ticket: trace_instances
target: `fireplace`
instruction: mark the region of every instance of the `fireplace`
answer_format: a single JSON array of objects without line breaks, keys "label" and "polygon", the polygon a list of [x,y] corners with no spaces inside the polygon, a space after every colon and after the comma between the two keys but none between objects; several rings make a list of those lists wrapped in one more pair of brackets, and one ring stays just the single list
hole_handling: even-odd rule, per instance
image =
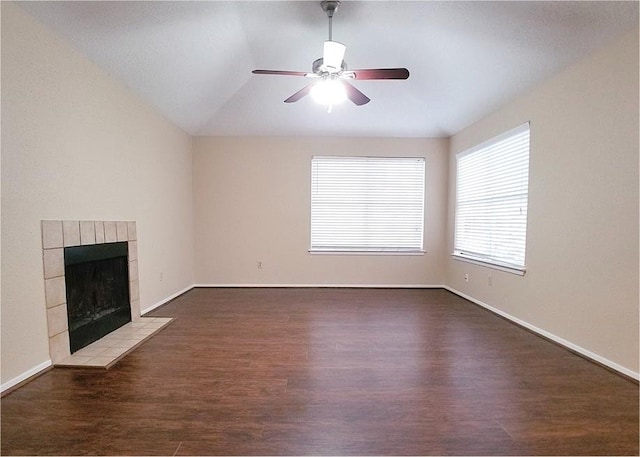
[{"label": "fireplace", "polygon": [[[71,353],[92,342],[93,338],[84,335],[96,332],[104,336],[112,330],[104,330],[115,325],[119,327],[131,321],[135,323],[141,321],[139,291],[136,223],[132,221],[95,221],[43,220],[42,226],[44,289],[50,353],[53,364],[58,365],[69,360]],[[86,296],[116,297],[118,305],[109,300],[103,300],[93,312],[94,318],[88,318],[88,302]],[[86,263],[113,263],[108,269],[115,270],[110,273],[100,273]],[[73,277],[99,279],[91,286],[73,286]],[[74,299],[81,303],[75,312],[72,308]],[[77,333],[79,342],[72,342],[72,333]],[[84,326],[91,321],[94,328]],[[129,306],[128,312],[123,306]]]},{"label": "fireplace", "polygon": [[131,321],[131,309],[129,299],[128,251],[126,242],[84,246],[68,247],[64,251],[68,326],[71,354]]}]

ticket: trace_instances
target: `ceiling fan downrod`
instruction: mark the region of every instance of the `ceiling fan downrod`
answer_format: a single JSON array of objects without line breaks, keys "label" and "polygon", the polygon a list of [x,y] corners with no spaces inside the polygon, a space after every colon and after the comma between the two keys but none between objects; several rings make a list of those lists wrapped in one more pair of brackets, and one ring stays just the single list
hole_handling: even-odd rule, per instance
[{"label": "ceiling fan downrod", "polygon": [[335,0],[325,0],[321,2],[321,7],[328,17],[329,21],[329,41],[332,41],[332,21],[334,13],[338,10],[341,1]]}]

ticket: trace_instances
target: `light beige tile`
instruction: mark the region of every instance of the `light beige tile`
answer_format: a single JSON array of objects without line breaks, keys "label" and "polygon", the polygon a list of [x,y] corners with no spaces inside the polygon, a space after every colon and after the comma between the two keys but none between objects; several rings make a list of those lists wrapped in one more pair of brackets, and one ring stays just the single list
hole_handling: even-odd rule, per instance
[{"label": "light beige tile", "polygon": [[83,348],[77,351],[72,355],[76,355],[84,357],[95,357],[102,354],[102,353],[108,349],[108,347],[97,347],[90,345],[88,346]]},{"label": "light beige tile", "polygon": [[115,357],[119,357],[123,355],[126,351],[126,349],[121,347],[112,347],[105,350],[102,354],[101,352],[100,357],[108,357],[106,356]]},{"label": "light beige tile", "polygon": [[106,367],[113,362],[116,358],[117,357],[109,356],[98,356],[91,359],[90,359],[87,365],[92,366],[97,366]]},{"label": "light beige tile", "polygon": [[45,249],[43,252],[44,274],[44,278],[48,279],[60,276],[64,276],[65,272],[64,265],[64,252],[63,248],[57,248],[53,249]]},{"label": "light beige tile", "polygon": [[95,225],[93,221],[80,221],[80,241],[82,245],[91,245],[96,244]]},{"label": "light beige tile", "polygon": [[130,339],[135,336],[136,332],[136,329],[130,328],[126,328],[128,329],[119,329],[117,335],[119,340],[126,339]]},{"label": "light beige tile", "polygon": [[150,336],[147,334],[139,334],[137,333],[131,337],[131,339],[137,341],[137,345],[138,344],[142,342],[148,338]]},{"label": "light beige tile", "polygon": [[154,330],[162,328],[165,324],[161,322],[150,322],[152,323],[147,323],[141,328],[150,329],[154,329]]},{"label": "light beige tile", "polygon": [[137,260],[135,260],[129,262],[129,280],[133,281],[134,280],[138,280],[138,264]]},{"label": "light beige tile", "polygon": [[64,331],[68,331],[67,305],[64,302],[63,304],[47,309],[47,314],[48,332],[50,338]]},{"label": "light beige tile", "polygon": [[112,221],[105,221],[104,223],[105,241],[106,243],[115,242],[117,241],[117,235],[116,222]]},{"label": "light beige tile", "polygon": [[134,221],[127,221],[128,241],[137,240],[136,226],[136,222]]},{"label": "light beige tile", "polygon": [[120,340],[116,341],[112,347],[116,347],[125,349],[127,350],[133,348],[137,343],[138,345],[139,341],[135,339],[122,339],[124,340]]},{"label": "light beige tile", "polygon": [[52,221],[42,220],[42,234],[43,248],[46,249],[55,248],[59,248],[63,247],[63,236],[62,221]]},{"label": "light beige tile", "polygon": [[67,332],[63,332],[49,338],[50,353],[52,361],[54,364],[59,362],[69,357],[70,356],[69,333]]},{"label": "light beige tile", "polygon": [[147,317],[143,318],[143,320],[146,324],[159,325],[161,326],[164,325],[172,320],[172,318],[160,318]]},{"label": "light beige tile", "polygon": [[117,241],[126,241],[128,240],[127,227],[127,222],[123,221],[117,221],[116,223],[116,227]]},{"label": "light beige tile", "polygon": [[135,281],[130,281],[130,299],[131,303],[132,303],[139,300],[139,284],[137,280]]},{"label": "light beige tile", "polygon": [[72,246],[76,246],[80,245],[80,228],[79,221],[63,221],[63,230],[64,246],[67,247]]},{"label": "light beige tile", "polygon": [[137,241],[130,241],[128,244],[128,258],[130,262],[138,259],[137,256]]},{"label": "light beige tile", "polygon": [[60,362],[58,362],[58,365],[67,366],[86,366],[92,357],[88,357],[78,356],[74,353],[69,357]]},{"label": "light beige tile", "polygon": [[45,293],[46,303],[47,309],[61,304],[66,302],[65,276],[48,279],[45,279]]},{"label": "light beige tile", "polygon": [[75,357],[72,355],[70,359],[69,359],[73,365],[78,366],[91,366],[90,363],[92,357]]},{"label": "light beige tile", "polygon": [[140,300],[130,301],[131,310],[132,322],[136,322],[140,321],[141,317],[140,304]]},{"label": "light beige tile", "polygon": [[96,244],[101,244],[105,242],[105,238],[104,223],[103,221],[96,221],[94,222],[95,232],[95,240]]}]

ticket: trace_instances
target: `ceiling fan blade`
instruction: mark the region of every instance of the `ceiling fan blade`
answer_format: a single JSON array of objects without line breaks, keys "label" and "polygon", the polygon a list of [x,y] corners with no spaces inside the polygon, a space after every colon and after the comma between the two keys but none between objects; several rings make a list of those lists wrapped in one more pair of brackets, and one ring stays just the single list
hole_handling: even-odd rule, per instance
[{"label": "ceiling fan blade", "polygon": [[311,83],[292,95],[283,102],[287,103],[291,103],[295,102],[299,100],[303,97],[307,95],[310,91],[314,83]]},{"label": "ceiling fan blade", "polygon": [[346,81],[343,80],[342,83],[346,90],[347,94],[347,98],[352,101],[355,105],[360,106],[366,104],[371,100],[367,96],[355,87]]},{"label": "ceiling fan blade", "polygon": [[350,73],[354,73],[354,79],[363,80],[390,79],[395,79],[404,80],[409,77],[409,71],[405,68],[384,68],[382,69],[368,69],[350,70]]},{"label": "ceiling fan blade", "polygon": [[275,75],[298,76],[303,76],[307,75],[307,72],[288,71],[280,70],[253,70],[252,73],[255,74]]}]

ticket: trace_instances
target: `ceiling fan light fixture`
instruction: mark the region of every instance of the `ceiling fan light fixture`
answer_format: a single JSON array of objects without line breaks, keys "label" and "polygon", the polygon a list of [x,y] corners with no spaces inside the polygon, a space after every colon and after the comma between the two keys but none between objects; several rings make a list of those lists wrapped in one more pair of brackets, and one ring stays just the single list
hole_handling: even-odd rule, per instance
[{"label": "ceiling fan light fixture", "polygon": [[334,41],[329,40],[324,42],[323,65],[327,71],[332,72],[337,72],[341,70],[344,56],[346,50],[346,46],[344,44]]},{"label": "ceiling fan light fixture", "polygon": [[343,102],[348,97],[344,85],[339,80],[331,78],[323,79],[314,84],[310,92],[311,96],[316,103],[327,106],[332,106]]}]

